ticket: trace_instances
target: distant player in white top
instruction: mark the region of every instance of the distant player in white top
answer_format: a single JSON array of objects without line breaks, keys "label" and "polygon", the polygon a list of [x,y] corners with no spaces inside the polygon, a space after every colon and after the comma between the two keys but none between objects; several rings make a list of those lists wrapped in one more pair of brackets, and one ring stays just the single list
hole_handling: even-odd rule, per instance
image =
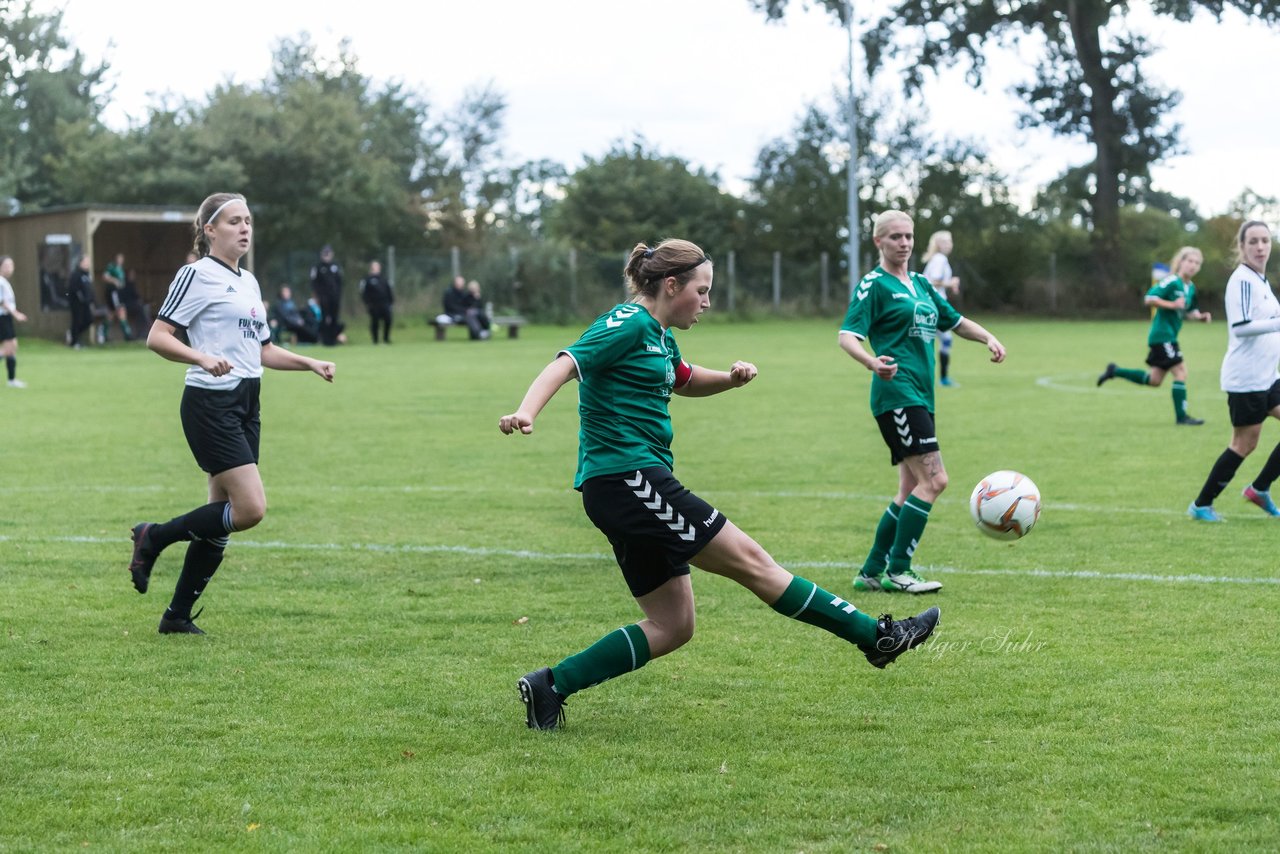
[{"label": "distant player in white top", "polygon": [[[1263,422],[1268,417],[1280,418],[1280,305],[1266,278],[1265,272],[1273,241],[1271,230],[1264,222],[1248,221],[1241,226],[1237,236],[1237,258],[1239,265],[1230,277],[1224,298],[1228,329],[1228,348],[1221,367],[1221,386],[1228,394],[1228,405],[1233,431],[1231,443],[1215,463],[1199,495],[1188,508],[1189,515],[1198,521],[1215,522],[1223,521],[1211,504],[1234,476],[1242,462],[1257,447]],[[1270,485],[1280,476],[1280,447],[1278,443],[1254,481],[1243,490],[1243,497],[1273,517],[1280,517],[1280,512],[1269,494]]]},{"label": "distant player in white top", "polygon": [[[960,279],[954,276],[948,257],[953,248],[953,241],[951,232],[944,230],[932,233],[922,259],[925,265],[922,273],[939,295],[950,302],[960,289]],[[939,364],[940,384],[945,387],[954,386],[949,373],[953,335],[951,331],[941,331],[938,336],[939,346]]]},{"label": "distant player in white top", "polygon": [[263,366],[279,370],[310,370],[332,383],[335,364],[306,357],[273,345],[257,279],[239,263],[252,244],[252,218],[243,195],[218,192],[202,202],[194,224],[196,259],[179,269],[148,335],[148,347],[168,360],[188,364],[181,413],[184,434],[198,464],[208,475],[209,503],[162,523],[139,523],[132,529],[133,553],[129,569],[134,588],[145,594],[153,566],[165,547],[182,540],[190,542],[174,596],[159,625],[159,633],[204,634],[193,622],[192,608],[221,562],[230,533],[255,527],[265,516],[265,494],[257,463],[260,431],[259,394]]},{"label": "distant player in white top", "polygon": [[26,388],[25,382],[16,378],[16,354],[18,347],[14,321],[25,322],[28,317],[17,309],[14,291],[9,280],[14,271],[14,263],[10,256],[0,254],[0,353],[5,359],[9,386],[15,388]]}]

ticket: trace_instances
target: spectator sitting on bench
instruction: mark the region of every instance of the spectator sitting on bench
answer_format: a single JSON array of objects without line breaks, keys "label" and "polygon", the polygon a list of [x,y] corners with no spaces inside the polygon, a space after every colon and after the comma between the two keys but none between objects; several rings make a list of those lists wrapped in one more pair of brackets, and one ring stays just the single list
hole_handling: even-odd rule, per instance
[{"label": "spectator sitting on bench", "polygon": [[451,288],[447,289],[443,297],[444,314],[451,323],[467,325],[471,340],[481,340],[489,337],[487,318],[481,323],[482,308],[474,300],[472,294],[468,291],[465,278],[459,275],[455,277]]},{"label": "spectator sitting on bench", "polygon": [[[318,324],[312,311],[307,311],[305,316],[294,301],[291,288],[286,285],[280,287],[278,300],[271,306],[269,313],[269,321],[274,336],[279,335],[283,341],[285,336],[292,335],[298,343],[318,343]],[[308,316],[314,322],[308,323]]]}]

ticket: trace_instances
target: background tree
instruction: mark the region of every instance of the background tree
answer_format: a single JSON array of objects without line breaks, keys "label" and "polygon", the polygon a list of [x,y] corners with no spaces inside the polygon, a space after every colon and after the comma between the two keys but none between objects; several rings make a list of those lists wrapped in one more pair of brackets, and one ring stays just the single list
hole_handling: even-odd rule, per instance
[{"label": "background tree", "polygon": [[[1085,136],[1095,148],[1094,161],[1084,167],[1088,173],[1085,213],[1091,233],[1100,295],[1114,300],[1129,298],[1118,261],[1121,248],[1120,208],[1128,185],[1149,179],[1149,167],[1175,149],[1178,128],[1167,119],[1180,96],[1147,80],[1141,66],[1152,51],[1149,41],[1132,31],[1126,0],[1037,0],[1001,5],[984,0],[895,0],[892,8],[864,37],[868,67],[874,70],[887,55],[908,61],[903,80],[908,91],[920,88],[925,71],[965,62],[972,82],[982,83],[986,51],[992,44],[1027,43],[1026,35],[1042,35],[1045,46],[1033,80],[1013,87],[1027,105],[1019,120],[1021,127],[1045,127],[1059,134]],[[1154,13],[1188,23],[1200,12],[1219,19],[1227,9],[1235,9],[1265,24],[1280,23],[1280,5],[1272,0],[1153,0],[1147,5]],[[789,0],[749,0],[772,19],[783,16]],[[841,16],[846,8],[842,0],[818,0],[828,10]]]}]

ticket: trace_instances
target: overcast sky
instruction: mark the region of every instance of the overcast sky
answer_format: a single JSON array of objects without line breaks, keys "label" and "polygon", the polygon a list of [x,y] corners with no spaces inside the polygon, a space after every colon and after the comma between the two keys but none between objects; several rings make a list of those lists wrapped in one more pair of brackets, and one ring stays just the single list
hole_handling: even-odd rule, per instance
[{"label": "overcast sky", "polygon": [[[64,9],[67,34],[92,59],[109,61],[116,95],[107,120],[117,128],[145,116],[145,107],[165,91],[200,99],[221,81],[258,82],[266,75],[276,41],[305,32],[325,52],[347,37],[364,73],[379,81],[397,79],[426,93],[437,112],[452,108],[466,90],[490,83],[508,99],[505,150],[513,162],[546,157],[573,168],[606,152],[614,141],[641,134],[658,149],[719,173],[729,187],[740,192],[762,145],[787,134],[807,103],[832,104],[833,92],[844,86],[847,51],[845,33],[830,16],[792,0],[792,14],[781,24],[769,24],[743,0],[541,0],[429,0],[415,4],[382,0],[274,0],[253,4],[192,6],[157,0],[36,0],[38,10]],[[1275,87],[1280,35],[1231,14],[1220,25],[1207,16],[1188,26],[1150,19],[1137,1],[1128,19],[1164,49],[1149,65],[1149,77],[1184,92],[1177,115],[1186,152],[1155,170],[1156,186],[1194,200],[1203,214],[1219,213],[1246,185],[1265,195],[1280,196],[1276,151],[1280,140],[1280,118]],[[928,86],[923,97],[934,130],[982,140],[998,167],[1029,189],[1092,157],[1090,147],[1015,128],[1017,102],[1004,90],[1027,69],[1013,54],[994,54],[985,91],[970,90],[957,71]],[[860,0],[854,4],[862,16],[885,7],[887,0]],[[880,77],[875,90],[898,93],[894,80]]]}]

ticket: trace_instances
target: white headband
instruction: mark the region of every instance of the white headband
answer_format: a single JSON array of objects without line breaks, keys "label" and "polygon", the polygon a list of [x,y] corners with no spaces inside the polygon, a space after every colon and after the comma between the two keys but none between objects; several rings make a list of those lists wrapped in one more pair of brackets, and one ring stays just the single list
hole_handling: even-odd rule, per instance
[{"label": "white headband", "polygon": [[224,208],[233,203],[238,202],[244,202],[247,207],[247,202],[245,199],[238,197],[232,197],[219,206],[207,220],[205,224],[212,224]]}]

